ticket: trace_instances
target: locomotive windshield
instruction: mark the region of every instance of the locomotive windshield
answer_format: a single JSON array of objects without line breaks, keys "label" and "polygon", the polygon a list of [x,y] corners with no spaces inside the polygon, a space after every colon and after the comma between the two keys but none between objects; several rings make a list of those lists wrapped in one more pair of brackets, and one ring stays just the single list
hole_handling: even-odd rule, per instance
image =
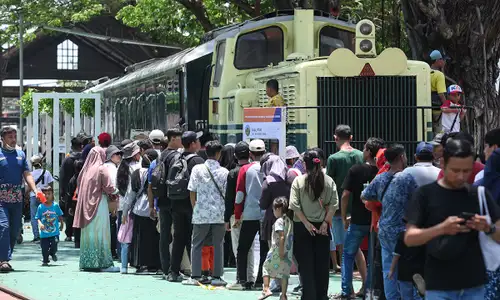
[{"label": "locomotive windshield", "polygon": [[319,56],[328,56],[335,50],[341,48],[346,48],[354,51],[354,42],[355,34],[352,32],[344,30],[331,26],[325,26],[320,31],[320,39]]}]

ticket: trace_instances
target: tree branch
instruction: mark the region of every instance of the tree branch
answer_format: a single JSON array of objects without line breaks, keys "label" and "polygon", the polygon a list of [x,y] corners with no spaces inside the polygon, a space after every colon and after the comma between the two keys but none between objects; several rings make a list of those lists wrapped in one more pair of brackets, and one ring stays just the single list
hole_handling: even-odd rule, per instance
[{"label": "tree branch", "polygon": [[204,6],[202,1],[198,0],[175,0],[182,5],[187,9],[191,11],[198,21],[203,28],[205,32],[209,32],[215,28],[208,17],[208,15],[205,6]]},{"label": "tree branch", "polygon": [[[260,13],[261,12],[257,12],[257,9],[251,6],[247,1],[243,0],[230,0],[230,2],[242,10],[247,14],[253,17],[257,17]],[[260,0],[256,1],[259,2],[260,2]],[[256,5],[257,7],[257,2]]]}]

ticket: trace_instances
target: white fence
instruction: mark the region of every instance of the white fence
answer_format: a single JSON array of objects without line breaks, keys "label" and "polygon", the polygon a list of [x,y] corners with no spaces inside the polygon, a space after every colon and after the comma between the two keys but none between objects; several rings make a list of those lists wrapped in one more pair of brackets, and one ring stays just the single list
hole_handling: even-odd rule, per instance
[{"label": "white fence", "polygon": [[[52,167],[53,175],[58,176],[60,168],[60,161],[59,157],[60,153],[68,153],[70,150],[72,137],[83,131],[97,138],[101,130],[101,101],[100,94],[74,93],[33,93],[33,113],[27,117],[27,139],[26,147],[28,159],[39,152],[46,153],[46,163]],[[94,117],[81,117],[81,99],[94,99]],[[40,114],[39,107],[39,103],[41,99],[53,99],[53,118],[46,114]],[[74,99],[74,115],[61,111],[60,106],[60,99]],[[58,195],[58,182],[54,182],[54,190]],[[64,122],[60,121],[62,116]]]}]

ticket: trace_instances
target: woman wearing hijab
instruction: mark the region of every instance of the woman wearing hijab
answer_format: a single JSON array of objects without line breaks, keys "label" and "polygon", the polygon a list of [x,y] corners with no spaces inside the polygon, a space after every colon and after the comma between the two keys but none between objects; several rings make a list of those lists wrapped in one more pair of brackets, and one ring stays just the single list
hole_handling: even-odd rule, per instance
[{"label": "woman wearing hijab", "polygon": [[[238,161],[235,155],[235,143],[228,143],[222,148],[221,155],[219,159],[220,166],[225,168],[230,171],[236,168]],[[227,231],[225,235],[224,242],[224,267],[236,267],[236,260],[234,254],[232,250],[232,246],[231,231]]]},{"label": "woman wearing hijab", "polygon": [[147,149],[142,157],[141,168],[136,170],[132,173],[125,197],[125,201],[123,207],[123,214],[122,223],[128,222],[129,210],[134,220],[131,250],[131,266],[137,267],[137,273],[143,273],[148,272],[156,273],[161,267],[159,251],[159,234],[156,228],[157,221],[150,218],[150,210],[147,192],[148,184],[147,175],[151,162],[157,159],[158,155],[157,151],[153,149]]},{"label": "woman wearing hijab", "polygon": [[330,245],[330,224],[334,214],[338,207],[338,197],[335,183],[332,178],[322,172],[320,153],[314,150],[308,150],[304,156],[306,174],[297,177],[294,181],[291,188],[289,208],[294,211],[294,241],[293,245],[295,258],[297,259],[303,286],[301,300],[328,300]]},{"label": "woman wearing hijab", "polygon": [[103,148],[99,147],[94,147],[90,151],[85,163],[79,175],[78,182],[78,199],[75,212],[74,221],[74,227],[81,229],[80,248],[80,269],[85,270],[98,270],[110,272],[118,272],[119,268],[113,267],[113,259],[111,253],[110,226],[109,215],[111,205],[108,206],[108,202],[115,205],[114,195],[118,192],[113,184],[107,168],[103,166],[105,159],[105,152]]},{"label": "woman wearing hijab", "polygon": [[262,187],[262,192],[260,200],[260,207],[262,210],[266,210],[263,222],[263,237],[260,239],[270,242],[272,234],[272,227],[276,219],[273,212],[273,200],[279,197],[285,197],[288,201],[290,194],[290,186],[286,180],[287,171],[287,167],[283,160],[277,155],[271,154],[263,164],[261,161],[261,171],[265,177]]}]

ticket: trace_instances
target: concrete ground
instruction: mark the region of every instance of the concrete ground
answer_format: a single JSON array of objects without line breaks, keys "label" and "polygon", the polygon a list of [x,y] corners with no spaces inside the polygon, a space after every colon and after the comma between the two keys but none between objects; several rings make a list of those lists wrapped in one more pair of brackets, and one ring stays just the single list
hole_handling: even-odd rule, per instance
[{"label": "concrete ground", "polygon": [[[72,242],[64,242],[64,233],[60,234],[62,242],[59,243],[58,262],[53,263],[48,267],[41,267],[41,250],[38,244],[31,243],[32,237],[31,229],[27,223],[24,227],[24,243],[16,246],[11,264],[16,271],[6,274],[0,274],[0,286],[13,290],[31,299],[41,300],[66,299],[76,300],[118,299],[169,299],[188,300],[192,299],[217,300],[235,299],[242,300],[256,300],[260,295],[260,291],[231,291],[223,289],[215,290],[208,290],[201,287],[186,286],[176,283],[169,283],[158,276],[111,273],[96,273],[82,272],[78,270],[79,262],[79,250],[74,248]],[[331,275],[329,290],[330,294],[340,293],[340,275]],[[226,269],[224,279],[230,283],[235,281],[235,269]],[[298,276],[291,276],[289,292],[298,284]],[[359,289],[361,285],[360,281],[354,281],[355,290]],[[289,295],[289,299],[298,299],[298,297]],[[278,297],[273,297],[269,299],[278,299]],[[0,299],[5,299],[0,294]]]}]

